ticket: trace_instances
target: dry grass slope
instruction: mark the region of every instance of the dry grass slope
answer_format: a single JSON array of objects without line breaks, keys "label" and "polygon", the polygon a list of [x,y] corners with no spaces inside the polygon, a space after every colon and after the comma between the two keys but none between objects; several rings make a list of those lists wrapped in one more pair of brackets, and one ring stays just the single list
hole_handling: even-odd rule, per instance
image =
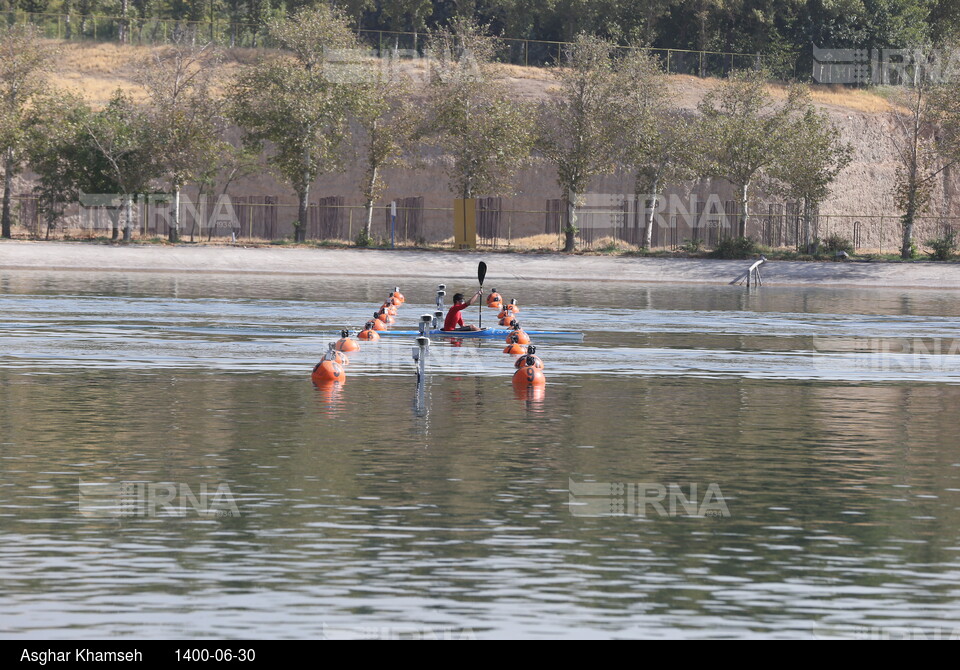
[{"label": "dry grass slope", "polygon": [[[116,89],[120,88],[138,98],[142,98],[142,92],[134,81],[137,64],[156,50],[164,47],[138,47],[112,43],[62,42],[51,41],[59,50],[58,67],[53,79],[54,84],[77,92],[94,105],[104,105]],[[812,99],[821,105],[868,113],[882,113],[889,110],[889,104],[883,96],[869,90],[830,86],[810,85]],[[500,69],[508,84],[523,98],[536,100],[544,98],[556,83],[550,69],[505,65]],[[704,94],[719,83],[719,79],[702,79],[687,75],[673,75],[671,79],[683,107],[694,108]],[[243,65],[254,63],[268,51],[249,49],[231,49],[224,53],[224,75],[228,77]],[[409,70],[418,81],[424,81],[425,63],[410,63]],[[771,85],[771,92],[778,96],[784,95],[785,86]]]}]

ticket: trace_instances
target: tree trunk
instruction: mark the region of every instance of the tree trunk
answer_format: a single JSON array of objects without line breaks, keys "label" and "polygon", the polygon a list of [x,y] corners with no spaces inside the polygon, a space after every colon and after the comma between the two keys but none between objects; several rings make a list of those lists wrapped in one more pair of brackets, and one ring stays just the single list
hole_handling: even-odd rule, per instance
[{"label": "tree trunk", "polygon": [[173,222],[168,231],[168,240],[173,243],[178,243],[180,240],[180,186],[175,179],[173,186],[174,195],[173,210]]},{"label": "tree trunk", "polygon": [[915,184],[911,183],[906,208],[901,220],[903,225],[903,233],[901,253],[901,258],[905,260],[913,258],[913,232],[916,213],[916,188]]},{"label": "tree trunk", "polygon": [[298,195],[299,199],[298,220],[295,230],[295,242],[304,242],[306,239],[307,225],[309,213],[309,196],[310,186],[306,184]]},{"label": "tree trunk", "polygon": [[8,239],[12,238],[11,206],[12,190],[13,168],[13,154],[12,149],[8,149],[4,167],[4,186],[2,208],[2,237]]},{"label": "tree trunk", "polygon": [[566,220],[564,228],[565,240],[563,252],[573,252],[575,248],[577,228],[576,229],[577,215],[576,207],[577,199],[577,194],[566,191],[563,198],[566,212]]},{"label": "tree trunk", "polygon": [[741,188],[740,200],[741,212],[741,217],[739,222],[738,235],[740,237],[746,237],[746,225],[748,214],[748,192],[749,184],[743,184]]},{"label": "tree trunk", "polygon": [[650,207],[647,216],[643,247],[645,249],[649,249],[652,245],[652,234],[656,210],[659,194],[659,179],[655,179],[652,184],[651,195],[653,196],[650,200]]},{"label": "tree trunk", "polygon": [[129,0],[121,0],[120,6],[121,14],[118,30],[118,36],[120,43],[126,43],[128,40],[128,22]]},{"label": "tree trunk", "polygon": [[368,240],[371,234],[374,204],[373,196],[369,195],[374,193],[374,188],[377,180],[378,172],[378,168],[373,168],[368,186],[368,194],[365,202],[366,214],[366,219],[363,230],[363,234]]},{"label": "tree trunk", "polygon": [[124,202],[124,208],[125,222],[123,236],[123,241],[128,244],[131,240],[132,221],[133,213],[133,196],[130,194],[126,194]]},{"label": "tree trunk", "polygon": [[111,238],[112,241],[116,241],[120,238],[119,226],[120,218],[120,214],[118,211],[114,211],[114,208],[109,208],[108,212],[110,216],[112,225]]}]

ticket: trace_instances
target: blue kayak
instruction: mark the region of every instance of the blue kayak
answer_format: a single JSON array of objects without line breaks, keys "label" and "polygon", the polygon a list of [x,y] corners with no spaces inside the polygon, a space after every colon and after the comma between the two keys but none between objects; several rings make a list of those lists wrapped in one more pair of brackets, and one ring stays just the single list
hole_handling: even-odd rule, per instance
[{"label": "blue kayak", "polygon": [[[513,331],[506,329],[493,329],[489,328],[478,331],[454,331],[430,330],[428,335],[432,338],[472,338],[505,339]],[[568,331],[546,331],[524,330],[532,338],[552,339],[583,340],[583,333]],[[419,331],[413,330],[392,330],[388,331],[378,331],[380,336],[392,336],[415,337],[419,336]]]}]

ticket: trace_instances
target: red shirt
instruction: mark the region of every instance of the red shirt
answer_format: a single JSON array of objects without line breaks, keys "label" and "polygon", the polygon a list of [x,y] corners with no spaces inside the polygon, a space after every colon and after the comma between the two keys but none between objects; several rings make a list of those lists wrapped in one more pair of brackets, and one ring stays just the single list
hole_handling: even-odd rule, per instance
[{"label": "red shirt", "polygon": [[468,305],[465,303],[455,304],[450,307],[445,319],[443,330],[447,331],[451,331],[464,326],[462,312]]}]

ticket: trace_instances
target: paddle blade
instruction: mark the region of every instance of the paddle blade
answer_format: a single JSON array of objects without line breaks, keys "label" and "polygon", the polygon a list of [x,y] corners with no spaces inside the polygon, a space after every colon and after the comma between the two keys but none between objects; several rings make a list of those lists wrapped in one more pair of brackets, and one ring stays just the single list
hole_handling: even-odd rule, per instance
[{"label": "paddle blade", "polygon": [[479,283],[482,287],[487,271],[487,266],[485,262],[479,262],[478,269],[478,275]]}]

